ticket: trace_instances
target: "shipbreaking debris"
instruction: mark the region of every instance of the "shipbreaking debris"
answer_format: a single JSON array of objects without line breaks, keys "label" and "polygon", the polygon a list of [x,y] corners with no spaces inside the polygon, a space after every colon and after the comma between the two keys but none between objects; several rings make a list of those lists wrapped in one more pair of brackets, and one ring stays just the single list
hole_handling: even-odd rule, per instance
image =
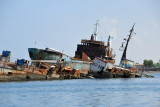
[{"label": "shipbreaking debris", "polygon": [[[68,55],[55,49],[50,48],[48,47],[45,49],[32,48],[28,48],[29,55],[31,59],[32,60],[26,60],[22,58],[17,59],[16,62],[10,62],[11,55],[11,51],[7,51],[7,50],[2,52],[2,55],[0,55],[0,81],[21,81],[40,80],[44,80],[65,79],[73,79],[94,78],[129,78],[140,77],[139,75],[135,74],[135,65],[134,61],[128,60],[126,57],[126,55],[128,44],[134,31],[134,24],[127,39],[123,39],[126,41],[122,42],[122,46],[121,46],[120,50],[123,50],[123,54],[119,66],[115,65],[115,54],[112,48],[111,47],[111,40],[112,38],[109,34],[108,40],[106,46],[104,41],[98,41],[97,36],[98,23],[96,23],[96,27],[94,32],[91,36],[91,40],[82,39],[80,44],[77,45],[77,49],[75,53],[75,57],[71,57]],[[148,75],[143,75],[146,77],[152,77],[154,76]],[[124,46],[125,42],[126,44],[124,48]]]}]

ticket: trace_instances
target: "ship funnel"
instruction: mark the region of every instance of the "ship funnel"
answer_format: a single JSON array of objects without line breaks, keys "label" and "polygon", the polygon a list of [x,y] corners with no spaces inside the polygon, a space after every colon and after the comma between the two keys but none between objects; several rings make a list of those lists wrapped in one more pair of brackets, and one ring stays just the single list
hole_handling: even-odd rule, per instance
[{"label": "ship funnel", "polygon": [[113,39],[109,34],[108,41],[107,45],[110,50],[111,48],[111,39]]},{"label": "ship funnel", "polygon": [[91,38],[91,40],[94,41],[94,35],[92,33]]}]

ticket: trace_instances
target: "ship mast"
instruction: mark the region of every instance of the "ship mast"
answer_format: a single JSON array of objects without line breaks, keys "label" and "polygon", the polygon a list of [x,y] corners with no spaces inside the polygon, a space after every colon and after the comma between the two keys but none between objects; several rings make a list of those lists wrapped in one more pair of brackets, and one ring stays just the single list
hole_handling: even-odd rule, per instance
[{"label": "ship mast", "polygon": [[97,33],[98,29],[98,21],[99,21],[98,19],[95,25],[96,26],[94,30],[95,42],[97,39],[97,35],[98,31]]},{"label": "ship mast", "polygon": [[134,28],[135,22],[134,24],[131,30],[130,29],[130,34],[128,36],[130,37],[128,37],[126,45],[122,56],[121,61],[124,59],[126,59],[126,53],[129,41],[130,41],[132,34],[134,30]]}]

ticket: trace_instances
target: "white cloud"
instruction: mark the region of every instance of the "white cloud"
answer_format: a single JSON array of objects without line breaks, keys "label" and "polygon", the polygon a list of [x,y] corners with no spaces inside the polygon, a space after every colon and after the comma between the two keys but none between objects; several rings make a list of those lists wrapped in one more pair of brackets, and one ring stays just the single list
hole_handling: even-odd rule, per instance
[{"label": "white cloud", "polygon": [[116,28],[112,28],[109,33],[109,35],[114,36],[112,37],[117,37],[117,29]]},{"label": "white cloud", "polygon": [[[159,58],[160,56],[159,57],[160,49],[156,47],[159,46],[160,46],[160,42],[158,42],[160,38],[160,24],[158,22],[154,21],[149,21],[147,22],[139,23],[139,26],[136,27],[136,34],[137,35],[133,36],[133,40],[135,41],[134,43],[134,47],[136,51],[134,51],[135,58],[137,59],[138,62],[138,59],[150,59],[154,60],[155,63]],[[155,47],[157,48],[152,48]],[[138,51],[138,55],[137,53]]]},{"label": "white cloud", "polygon": [[151,23],[155,28],[159,29],[160,32],[160,25],[155,21],[151,21]]},{"label": "white cloud", "polygon": [[99,22],[99,27],[98,36],[100,36],[104,38],[107,38],[109,35],[113,37],[113,38],[117,38],[117,30],[116,26],[118,22],[118,20],[116,19],[105,17],[104,17],[100,19]]},{"label": "white cloud", "polygon": [[160,25],[155,21],[150,21],[146,22],[142,24],[141,23],[141,27],[140,25],[138,29],[139,34],[141,34],[141,36],[149,38],[153,36],[156,37],[154,36],[159,37],[160,37]]},{"label": "white cloud", "polygon": [[112,19],[110,20],[112,24],[117,24],[118,22],[118,20],[114,19]]},{"label": "white cloud", "polygon": [[155,21],[151,21],[152,26],[153,26],[156,33],[156,36],[160,37],[160,25]]},{"label": "white cloud", "polygon": [[149,32],[150,31],[148,31],[144,29],[142,30],[141,31],[142,35],[146,37],[150,37],[151,36]]},{"label": "white cloud", "polygon": [[142,45],[140,46],[144,45],[144,42],[143,41],[139,36],[135,35],[133,36],[132,37],[133,41],[136,41],[134,43],[136,47]]}]

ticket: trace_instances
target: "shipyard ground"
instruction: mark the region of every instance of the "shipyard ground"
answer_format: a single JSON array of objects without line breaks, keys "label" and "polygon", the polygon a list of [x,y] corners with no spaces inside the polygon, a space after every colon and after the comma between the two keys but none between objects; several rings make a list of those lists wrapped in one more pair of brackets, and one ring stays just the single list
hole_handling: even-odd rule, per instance
[{"label": "shipyard ground", "polygon": [[[70,75],[66,76],[54,75],[50,76],[46,75],[43,75],[31,73],[26,75],[22,74],[7,75],[0,74],[0,82],[17,82],[32,81],[46,81],[55,80],[59,80],[74,79],[94,79],[94,77],[90,76],[78,78],[75,77]],[[143,78],[144,77],[148,78],[149,77],[153,77],[152,75],[144,74]],[[160,71],[154,72],[150,71],[153,73],[160,73]],[[135,78],[139,78],[140,77],[135,77]],[[141,77],[143,76],[139,76]]]},{"label": "shipyard ground", "polygon": [[16,82],[21,81],[42,81],[53,80],[57,80],[72,79],[85,79],[92,78],[94,77],[87,76],[77,77],[73,75],[60,75],[58,74],[46,75],[31,73],[27,73],[29,74],[11,74],[13,75],[9,74],[0,74],[0,82],[14,82],[18,81]]},{"label": "shipyard ground", "polygon": [[24,74],[26,75],[22,74],[19,74],[15,75],[17,74],[12,75],[8,75],[4,74],[6,75],[1,74],[0,77],[0,82],[10,82],[14,81],[12,82],[17,81],[32,81],[43,80],[41,81],[46,80],[60,80],[59,75],[50,76],[46,75],[34,74],[35,73],[31,74]]}]

